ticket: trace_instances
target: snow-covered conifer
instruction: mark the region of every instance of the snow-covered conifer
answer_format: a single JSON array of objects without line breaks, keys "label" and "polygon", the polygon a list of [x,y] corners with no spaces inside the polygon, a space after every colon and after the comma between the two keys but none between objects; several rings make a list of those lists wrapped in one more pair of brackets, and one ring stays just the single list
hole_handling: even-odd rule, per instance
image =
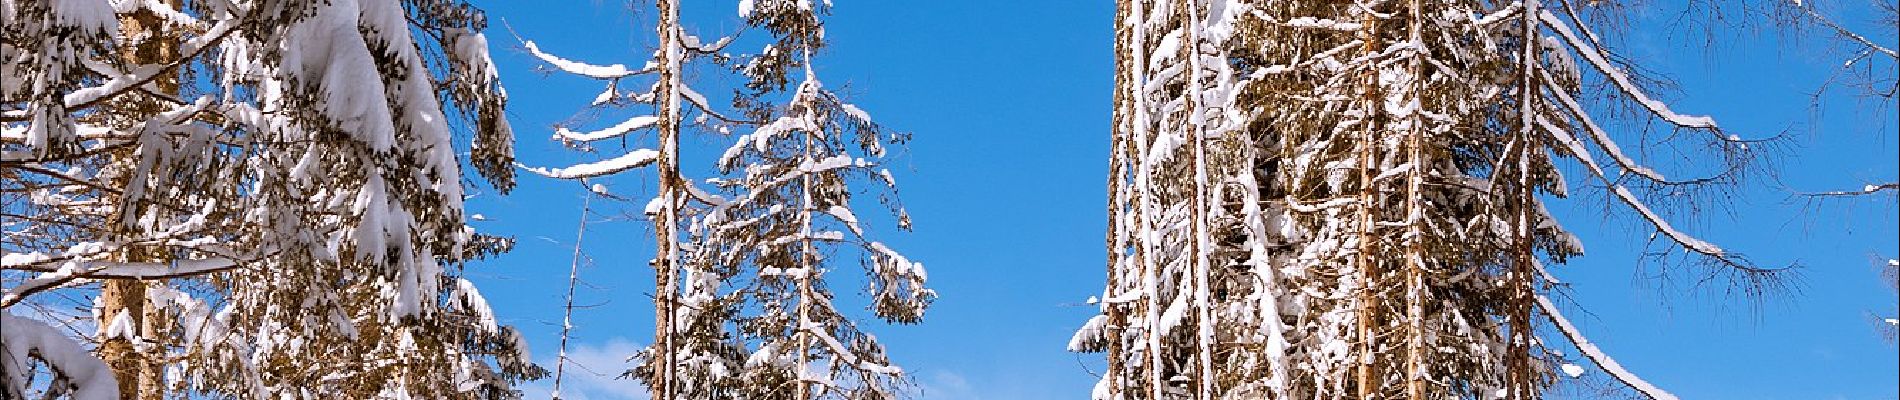
[{"label": "snow-covered conifer", "polygon": [[[156,398],[174,393],[242,397],[345,397],[508,398],[512,381],[538,374],[513,328],[498,324],[478,291],[459,276],[461,263],[505,249],[507,241],[475,233],[463,220],[463,162],[471,162],[498,190],[510,189],[511,133],[499,113],[505,101],[479,31],[485,24],[480,12],[457,0],[268,2],[205,0],[192,2],[75,0],[0,2],[0,55],[11,79],[0,90],[0,176],[4,176],[6,305],[10,312],[72,327],[98,326],[101,335],[83,340],[131,342],[145,365],[126,398]],[[92,315],[72,315],[58,309],[102,280],[109,282]],[[475,148],[467,160],[456,154],[449,110],[463,111]],[[8,374],[7,386],[25,385]]]},{"label": "snow-covered conifer", "polygon": [[[924,268],[885,244],[867,238],[872,219],[860,220],[851,195],[876,188],[902,229],[910,222],[896,205],[894,176],[878,162],[902,137],[875,124],[868,114],[826,88],[809,67],[824,42],[822,18],[831,5],[802,0],[750,0],[739,3],[739,14],[751,30],[768,35],[761,51],[734,56],[723,51],[733,37],[705,40],[687,33],[674,2],[658,1],[660,46],[653,61],[637,70],[618,65],[597,65],[560,58],[529,42],[531,53],[562,71],[610,82],[592,105],[654,110],[611,127],[586,133],[557,128],[556,139],[584,150],[596,150],[591,143],[652,129],[659,143],[620,151],[602,161],[561,168],[528,168],[538,174],[563,179],[588,179],[654,165],[660,186],[643,211],[654,223],[657,236],[655,341],[637,355],[639,364],[626,374],[645,383],[655,398],[786,398],[898,398],[904,375],[849,310],[836,307],[826,274],[840,264],[831,258],[857,254],[869,282],[867,307],[878,319],[915,324],[936,294],[924,287]],[[682,170],[679,138],[697,132],[711,137],[741,130],[711,168],[714,177],[690,180]],[[723,113],[683,79],[688,69],[729,66],[745,81],[733,100],[739,110]],[[621,88],[650,80],[650,91],[624,93]]]},{"label": "snow-covered conifer", "polygon": [[[1118,2],[1116,119],[1110,183],[1109,282],[1100,302],[1103,312],[1075,334],[1071,351],[1109,351],[1109,369],[1095,391],[1095,398],[1535,398],[1556,379],[1556,364],[1572,361],[1547,343],[1575,342],[1591,360],[1644,395],[1668,397],[1615,365],[1569,328],[1559,337],[1538,334],[1567,324],[1545,298],[1561,288],[1543,264],[1581,254],[1582,246],[1551,217],[1544,202],[1565,197],[1570,189],[1557,168],[1563,158],[1575,160],[1617,200],[1704,273],[1729,278],[1742,290],[1772,289],[1774,272],[1678,230],[1651,202],[1699,205],[1710,199],[1691,195],[1729,187],[1746,175],[1760,145],[1721,132],[1710,119],[1674,113],[1609,58],[1572,3],[1368,0],[1356,2],[1133,0]],[[1706,177],[1669,179],[1635,158],[1577,97],[1588,81],[1608,84],[1606,105],[1628,105],[1670,128],[1686,131],[1681,141],[1656,144],[1713,150],[1681,164],[1715,165]]]},{"label": "snow-covered conifer", "polygon": [[[866,185],[895,192],[888,169],[878,163],[897,136],[874,123],[867,113],[841,99],[808,70],[777,117],[735,141],[720,160],[720,169],[735,175],[719,181],[735,193],[733,199],[714,208],[696,227],[705,239],[694,259],[712,265],[743,265],[755,275],[747,291],[761,313],[740,325],[747,336],[761,343],[746,360],[746,374],[764,382],[791,381],[786,398],[897,398],[903,375],[872,336],[860,329],[857,322],[835,304],[825,276],[842,263],[832,260],[842,254],[855,254],[868,276],[871,313],[889,322],[918,323],[935,294],[923,286],[926,276],[923,265],[868,237],[868,220],[860,220],[851,197]],[[788,389],[764,385],[753,389],[760,395]],[[908,225],[901,209],[892,208],[901,228]]]}]

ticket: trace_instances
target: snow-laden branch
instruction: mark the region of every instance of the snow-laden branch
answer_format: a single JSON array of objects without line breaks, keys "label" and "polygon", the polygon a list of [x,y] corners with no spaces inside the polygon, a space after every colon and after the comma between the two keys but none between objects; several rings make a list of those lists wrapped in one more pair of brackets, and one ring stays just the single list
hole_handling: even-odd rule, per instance
[{"label": "snow-laden branch", "polygon": [[[250,255],[241,255],[218,243],[213,237],[190,237],[205,224],[203,215],[197,215],[182,223],[170,227],[156,236],[121,242],[80,242],[57,254],[34,252],[0,254],[0,270],[13,270],[41,272],[36,278],[29,279],[6,291],[0,297],[0,307],[10,306],[35,293],[60,288],[72,282],[87,279],[165,279],[213,273],[241,267],[247,261],[275,255],[278,251],[274,246]],[[103,260],[132,245],[176,246],[186,248],[203,256],[195,259],[176,259],[154,262],[121,262]]]},{"label": "snow-laden branch", "polygon": [[[1614,160],[1622,170],[1652,181],[1665,184],[1687,184],[1700,183],[1714,180],[1717,177],[1710,177],[1679,181],[1670,181],[1662,174],[1642,164],[1631,157],[1596,123],[1576,100],[1563,90],[1548,90],[1572,116],[1574,121],[1583,127],[1583,131],[1589,134],[1593,142]],[[1546,79],[1550,79],[1547,72],[1541,71]],[[1570,139],[1567,135],[1564,139]]]},{"label": "snow-laden branch", "polygon": [[1359,203],[1359,199],[1355,197],[1343,197],[1335,198],[1314,204],[1299,201],[1292,196],[1287,196],[1285,200],[1288,207],[1295,212],[1306,213],[1315,213],[1324,210],[1355,205]]},{"label": "snow-laden branch", "polygon": [[687,86],[682,84],[677,86],[680,95],[686,99],[692,105],[706,114],[712,117],[723,121],[739,123],[750,123],[750,122],[725,115],[717,111],[703,94],[701,94]]},{"label": "snow-laden branch", "polygon": [[1676,396],[1654,385],[1632,373],[1626,369],[1582,335],[1578,328],[1566,318],[1562,314],[1546,296],[1538,295],[1536,299],[1539,307],[1550,320],[1577,349],[1603,370],[1625,385],[1654,400],[1677,400]]},{"label": "snow-laden branch", "polygon": [[608,128],[587,132],[578,132],[562,127],[556,128],[556,137],[563,140],[572,141],[588,142],[619,137],[631,132],[656,125],[660,119],[655,116],[643,115],[632,117]]},{"label": "snow-laden branch", "polygon": [[1481,15],[1477,15],[1474,13],[1471,17],[1471,22],[1475,25],[1481,27],[1493,24],[1498,22],[1515,16],[1522,11],[1523,5],[1521,2],[1511,2],[1502,8],[1489,14]]},{"label": "snow-laden branch", "polygon": [[176,8],[157,0],[138,0],[138,7],[149,11],[173,24],[190,29],[202,29],[202,21],[180,11]]},{"label": "snow-laden branch", "polygon": [[[1563,90],[1548,90],[1570,113],[1576,122],[1583,127],[1583,131],[1588,133],[1595,143],[1609,155],[1623,170],[1653,181],[1662,182],[1667,182],[1666,178],[1661,174],[1650,168],[1639,163],[1625,153],[1621,148],[1590,116],[1570,95]],[[1559,139],[1573,141],[1575,140],[1567,135]],[[1547,125],[1548,121],[1541,120],[1539,122]],[[1551,78],[1545,73],[1545,79]],[[1571,146],[1579,149],[1583,146]]]},{"label": "snow-laden branch", "polygon": [[1720,129],[1711,117],[1685,115],[1674,112],[1665,103],[1652,98],[1633,82],[1626,72],[1607,59],[1600,49],[1578,37],[1564,21],[1548,11],[1541,11],[1538,18],[1542,21],[1560,36],[1620,90],[1652,113],[1674,125],[1687,128],[1708,129]]},{"label": "snow-laden branch", "polygon": [[1293,18],[1279,23],[1287,27],[1345,31],[1349,32],[1363,29],[1362,23],[1342,21],[1336,21],[1332,19],[1306,16]]},{"label": "snow-laden branch", "polygon": [[1900,191],[1900,182],[1888,182],[1890,183],[1873,184],[1869,184],[1858,190],[1843,190],[1812,193],[1804,193],[1803,196],[1816,197],[1845,196],[1858,196],[1875,194],[1884,191]]},{"label": "snow-laden branch", "polygon": [[1900,58],[1894,49],[1878,44],[1866,37],[1850,30],[1836,23],[1813,9],[1812,5],[1806,4],[1799,0],[1788,0],[1793,7],[1800,10],[1811,19],[1822,25],[1834,30],[1841,36],[1865,46],[1870,50],[1884,54],[1890,58]]},{"label": "snow-laden branch", "polygon": [[651,67],[638,70],[632,70],[622,64],[598,65],[565,59],[542,51],[533,41],[524,41],[524,46],[535,57],[565,72],[597,79],[617,79],[656,71]]},{"label": "snow-laden branch", "polygon": [[742,135],[729,146],[722,154],[717,163],[723,169],[729,169],[737,165],[736,161],[750,148],[759,153],[765,152],[775,139],[789,132],[816,132],[822,130],[817,122],[803,114],[781,117],[756,129],[751,133]]},{"label": "snow-laden branch", "polygon": [[854,158],[847,154],[838,154],[833,156],[822,159],[803,161],[792,169],[767,181],[752,190],[762,190],[777,187],[790,182],[795,179],[834,170],[848,168],[867,169],[876,165],[861,158]]},{"label": "snow-laden branch", "polygon": [[36,320],[13,315],[0,309],[0,375],[0,397],[11,397],[25,394],[33,373],[30,367],[33,359],[38,359],[53,371],[56,384],[68,385],[69,397],[74,400],[111,400],[119,398],[117,381],[112,370],[83,346],[69,338],[61,330]]},{"label": "snow-laden branch", "polygon": [[1071,352],[1086,353],[1103,352],[1107,346],[1107,337],[1106,333],[1108,322],[1108,316],[1099,314],[1094,316],[1072,335],[1066,349]]},{"label": "snow-laden branch", "polygon": [[873,241],[867,243],[867,247],[871,249],[884,260],[888,261],[889,266],[893,269],[895,274],[915,277],[919,281],[927,279],[927,275],[921,262],[915,262],[880,242]]},{"label": "snow-laden branch", "polygon": [[1267,66],[1254,71],[1248,75],[1247,80],[1241,85],[1248,85],[1269,75],[1286,73],[1294,71],[1311,69],[1334,60],[1339,54],[1363,47],[1364,41],[1355,39],[1329,49],[1304,57],[1295,65],[1288,65],[1282,64]]},{"label": "snow-laden branch", "polygon": [[38,292],[55,289],[81,279],[166,279],[214,273],[241,267],[242,263],[231,257],[215,257],[203,259],[179,260],[168,262],[115,262],[73,259],[64,260],[52,267],[48,260],[37,260],[19,262],[32,255],[8,254],[7,264],[3,269],[13,270],[42,271],[39,275],[5,291],[0,297],[0,307],[9,307]]},{"label": "snow-laden branch", "polygon": [[656,161],[661,154],[657,151],[643,148],[634,150],[615,158],[562,168],[554,168],[532,167],[516,164],[521,168],[536,174],[557,179],[570,179],[589,178],[602,176],[649,165]]},{"label": "snow-laden branch", "polygon": [[837,358],[845,364],[853,366],[864,371],[889,375],[898,375],[902,374],[902,369],[896,366],[881,364],[862,359],[848,347],[828,333],[824,326],[815,324],[800,326],[800,330],[814,337],[819,338],[821,342],[827,346]]},{"label": "snow-laden branch", "polygon": [[683,180],[682,188],[688,194],[688,198],[704,203],[711,206],[721,206],[727,203],[727,200],[721,196],[712,193],[705,190],[690,180]]},{"label": "snow-laden branch", "polygon": [[47,273],[60,273],[71,270],[80,277],[99,279],[161,279],[215,272],[236,267],[238,262],[234,259],[223,256],[203,259],[179,260],[172,262],[116,262],[89,260],[63,260],[59,262],[44,262],[15,264],[7,263],[0,269],[32,271]]},{"label": "snow-laden branch", "polygon": [[[205,34],[180,44],[179,49],[181,55],[177,61],[163,64],[140,65],[130,73],[113,77],[100,85],[73,90],[62,97],[62,104],[69,109],[92,107],[102,101],[113,98],[128,91],[138,88],[195,59],[234,32],[237,27],[249,22],[249,13],[245,17],[225,20],[208,29]],[[27,110],[13,110],[0,114],[0,121],[28,120]]]},{"label": "snow-laden branch", "polygon": [[692,51],[703,54],[713,54],[719,52],[733,41],[734,36],[724,36],[711,43],[704,43],[699,37],[682,33],[677,35],[683,48]]},{"label": "snow-laden branch", "polygon": [[1637,212],[1657,229],[1672,240],[1689,250],[1733,263],[1722,249],[1709,242],[1701,240],[1675,229],[1669,222],[1653,211],[1644,203],[1638,199],[1623,185],[1606,175],[1601,166],[1589,156],[1588,150],[1574,138],[1542,117],[1538,117],[1537,123],[1554,138],[1565,145],[1592,174],[1602,180],[1616,197]]},{"label": "snow-laden branch", "polygon": [[864,232],[855,213],[848,208],[834,205],[823,209],[821,211],[831,216],[843,224],[856,235],[861,237],[864,236]]},{"label": "snow-laden branch", "polygon": [[98,86],[76,90],[66,95],[63,100],[67,108],[87,108],[101,101],[115,97],[131,89],[142,86],[186,63],[190,62],[235,31],[237,27],[249,22],[249,16],[242,18],[223,20],[208,30],[205,34],[181,44],[179,61],[164,64],[140,66],[131,73],[124,76],[117,77]]}]

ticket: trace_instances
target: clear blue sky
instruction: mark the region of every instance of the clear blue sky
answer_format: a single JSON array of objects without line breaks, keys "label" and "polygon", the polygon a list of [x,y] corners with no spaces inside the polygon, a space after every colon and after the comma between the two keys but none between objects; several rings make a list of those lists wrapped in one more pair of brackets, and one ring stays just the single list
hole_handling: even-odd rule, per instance
[{"label": "clear blue sky", "polygon": [[[1099,292],[1102,281],[1105,179],[1112,65],[1112,1],[971,1],[839,1],[818,70],[831,86],[850,83],[850,97],[884,124],[916,135],[895,171],[917,231],[881,230],[883,239],[929,267],[931,283],[942,295],[921,326],[869,326],[921,385],[923,399],[1085,399],[1100,357],[1062,351],[1071,331],[1095,311],[1081,301]],[[1648,30],[1619,49],[1681,84],[1672,97],[1679,111],[1711,115],[1744,138],[1795,131],[1780,182],[1760,180],[1739,193],[1728,210],[1706,213],[1689,230],[1767,264],[1803,263],[1802,290],[1752,308],[1719,292],[1659,283],[1638,272],[1643,231],[1625,214],[1604,219],[1600,196],[1579,198],[1556,207],[1560,218],[1583,238],[1589,253],[1555,272],[1575,284],[1575,320],[1624,366],[1689,399],[1895,399],[1896,348],[1877,337],[1872,312],[1892,315],[1896,296],[1879,282],[1874,254],[1893,255],[1898,244],[1893,196],[1837,203],[1811,211],[1788,201],[1788,190],[1840,189],[1895,179],[1894,108],[1867,107],[1851,96],[1828,96],[1827,113],[1811,114],[1806,97],[1841,59],[1810,41],[1782,44],[1776,34],[1721,29],[1722,43],[1703,48],[1699,30]],[[572,118],[601,88],[595,81],[540,74],[507,28],[560,55],[596,62],[643,63],[652,45],[649,15],[633,16],[619,0],[529,2],[478,1],[491,16],[490,40],[509,92],[520,160],[531,165],[560,165],[589,160],[547,141],[552,124]],[[583,189],[576,184],[526,175],[512,196],[480,195],[470,209],[491,218],[477,227],[519,240],[515,252],[473,265],[471,272],[504,321],[524,329],[537,359],[550,367],[558,338],[561,304]],[[637,208],[613,204],[591,219],[579,303],[595,306],[577,312],[576,357],[586,364],[573,388],[590,399],[636,398],[638,385],[608,379],[626,367],[620,360],[651,338],[649,239],[645,222],[612,218]],[[740,24],[730,1],[689,3],[684,20],[704,36],[731,31]],[[644,200],[652,179],[635,174],[607,181],[616,191]],[[730,79],[702,75],[693,81],[709,94],[724,93]],[[1653,27],[1671,14],[1636,15],[1637,27]],[[716,145],[722,138],[689,139],[689,150]],[[527,386],[531,396],[545,395],[546,381]],[[1895,43],[1892,31],[1869,32],[1885,43]],[[623,114],[607,113],[592,128]]]}]

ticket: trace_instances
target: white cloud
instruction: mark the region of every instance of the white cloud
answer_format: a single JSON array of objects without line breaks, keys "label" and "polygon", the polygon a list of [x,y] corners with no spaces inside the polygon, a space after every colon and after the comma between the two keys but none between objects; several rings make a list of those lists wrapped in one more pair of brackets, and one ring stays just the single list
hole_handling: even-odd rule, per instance
[{"label": "white cloud", "polygon": [[[627,358],[642,347],[624,338],[614,338],[601,345],[578,344],[570,350],[562,384],[562,400],[640,400],[648,398],[647,389],[635,380],[617,378],[620,374],[630,368]],[[554,379],[550,378],[517,386],[528,400],[543,400],[552,398],[552,387]],[[536,362],[552,371],[555,367],[554,356],[556,352],[550,351],[547,358]]]},{"label": "white cloud", "polygon": [[970,384],[962,375],[948,371],[933,371],[918,377],[914,390],[915,398],[921,400],[977,400],[982,399]]}]

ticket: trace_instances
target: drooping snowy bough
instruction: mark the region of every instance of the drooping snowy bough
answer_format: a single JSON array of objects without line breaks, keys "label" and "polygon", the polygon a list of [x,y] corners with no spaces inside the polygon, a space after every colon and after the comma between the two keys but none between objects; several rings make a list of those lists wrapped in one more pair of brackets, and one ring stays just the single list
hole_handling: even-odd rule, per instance
[{"label": "drooping snowy bough", "polygon": [[[461,277],[461,263],[506,249],[508,240],[475,233],[464,221],[465,166],[471,166],[500,192],[512,189],[512,136],[501,111],[506,101],[486,49],[483,14],[463,2],[450,0],[243,1],[3,0],[0,8],[0,176],[0,266],[8,328],[4,347],[40,350],[8,353],[6,361],[5,390],[52,393],[66,390],[33,382],[69,382],[85,386],[66,393],[75,398],[198,396],[249,398],[511,398],[513,382],[539,375],[514,329],[498,324],[478,291]],[[26,324],[31,319],[65,332],[62,345]],[[64,350],[94,348],[101,360],[77,361]],[[465,157],[456,149],[458,136],[471,137]],[[112,382],[116,387],[94,388],[84,382]]]},{"label": "drooping snowy bough", "polygon": [[[1663,247],[1746,291],[1771,290],[1775,273],[1677,228],[1652,201],[1695,206],[1709,199],[1689,196],[1730,187],[1746,176],[1761,145],[1722,132],[1711,118],[1675,113],[1613,59],[1581,9],[1595,6],[1564,1],[1353,1],[1130,0],[1118,2],[1116,100],[1110,184],[1107,283],[1100,300],[1101,314],[1090,319],[1069,343],[1071,351],[1106,352],[1108,368],[1093,393],[1097,399],[1248,398],[1536,398],[1576,366],[1553,343],[1575,342],[1585,357],[1641,396],[1672,398],[1608,359],[1549,304],[1548,295],[1563,289],[1544,266],[1582,253],[1581,243],[1552,218],[1544,203],[1568,197],[1570,188],[1558,169],[1568,158],[1607,194],[1656,233]],[[1643,114],[1626,127],[1651,123],[1682,132],[1657,145],[1711,151],[1673,162],[1686,166],[1713,165],[1706,177],[1668,178],[1623,147],[1616,127],[1592,118],[1605,107],[1625,107]],[[1606,87],[1602,103],[1583,104],[1581,91],[1595,81]]]}]

